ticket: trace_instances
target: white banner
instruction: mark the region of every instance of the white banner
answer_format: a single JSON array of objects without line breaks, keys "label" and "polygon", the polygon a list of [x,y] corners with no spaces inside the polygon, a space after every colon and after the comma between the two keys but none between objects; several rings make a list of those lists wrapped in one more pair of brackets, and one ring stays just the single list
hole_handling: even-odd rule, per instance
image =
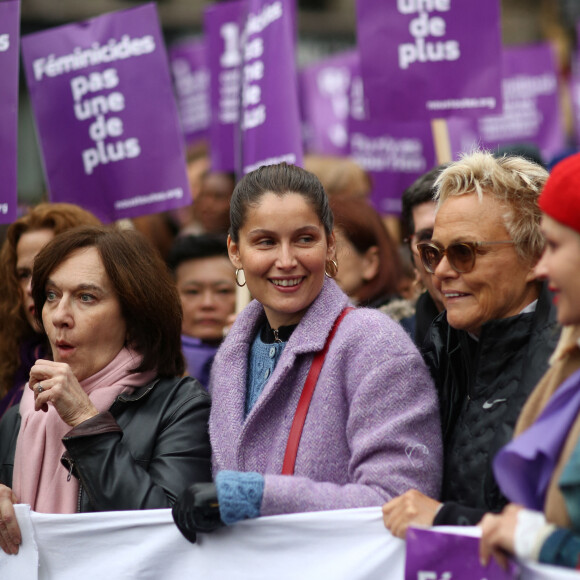
[{"label": "white banner", "polygon": [[[30,511],[29,506],[20,505],[15,508],[24,540],[17,556],[9,556],[0,551],[0,579],[5,580],[94,580],[136,579],[140,580],[227,579],[314,580],[327,579],[404,580],[405,544],[388,533],[383,526],[380,507],[266,517],[244,522],[200,538],[194,546],[183,538],[173,523],[170,510],[112,512],[66,515],[42,514]],[[544,566],[527,567],[522,577],[536,580],[563,580],[579,577],[575,572]],[[474,533],[474,528],[467,528],[466,532]]]}]

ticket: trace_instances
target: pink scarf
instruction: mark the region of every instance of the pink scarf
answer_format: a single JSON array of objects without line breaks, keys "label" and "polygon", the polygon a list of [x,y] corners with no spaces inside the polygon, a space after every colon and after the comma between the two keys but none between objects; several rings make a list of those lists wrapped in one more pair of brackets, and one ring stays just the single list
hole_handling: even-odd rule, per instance
[{"label": "pink scarf", "polygon": [[[34,395],[27,383],[20,405],[21,425],[16,447],[13,483],[13,490],[20,502],[28,504],[37,512],[46,513],[76,513],[79,489],[78,480],[73,476],[67,482],[68,472],[60,461],[65,449],[62,439],[71,429],[60,417],[54,407],[49,404],[47,412],[34,410]],[[97,373],[79,383],[99,412],[107,411],[120,393],[132,393],[135,387],[146,386],[156,375],[155,371],[129,374],[128,371],[138,366],[141,360],[141,355],[124,347],[109,364]]]}]

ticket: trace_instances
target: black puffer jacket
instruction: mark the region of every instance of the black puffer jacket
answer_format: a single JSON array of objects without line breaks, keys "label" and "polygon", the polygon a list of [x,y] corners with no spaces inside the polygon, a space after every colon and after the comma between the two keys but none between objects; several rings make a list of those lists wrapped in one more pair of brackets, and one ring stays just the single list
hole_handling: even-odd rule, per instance
[{"label": "black puffer jacket", "polygon": [[[72,429],[63,439],[66,450],[63,460],[63,469],[72,469],[72,474],[80,480],[78,512],[170,508],[180,493],[191,483],[211,481],[211,452],[207,427],[210,407],[209,397],[197,380],[187,377],[182,379],[158,379],[149,385],[135,390],[131,395],[121,394],[115,401],[108,412],[99,414]],[[16,442],[20,426],[19,407],[12,407],[0,421],[0,482],[11,488]]]},{"label": "black puffer jacket", "polygon": [[535,312],[522,314],[505,319],[491,321],[483,325],[478,342],[466,332],[450,328],[444,311],[435,319],[423,347],[423,354],[434,378],[439,395],[444,441],[444,475],[442,493],[443,506],[435,520],[435,525],[475,525],[486,511],[499,511],[506,503],[493,477],[492,462],[498,450],[511,440],[515,424],[523,404],[548,367],[548,360],[557,343],[559,332],[551,294],[543,284]]}]

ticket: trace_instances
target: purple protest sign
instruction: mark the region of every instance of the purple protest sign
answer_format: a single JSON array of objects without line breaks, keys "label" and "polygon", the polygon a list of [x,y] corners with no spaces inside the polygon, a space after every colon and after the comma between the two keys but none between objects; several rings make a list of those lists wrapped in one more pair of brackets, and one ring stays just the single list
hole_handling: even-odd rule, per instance
[{"label": "purple protest sign", "polygon": [[5,0],[0,2],[0,68],[2,80],[0,87],[0,135],[0,223],[11,223],[17,218],[17,146],[19,49],[20,7],[20,0]]},{"label": "purple protest sign", "polygon": [[[571,98],[572,110],[574,121],[574,126],[576,147],[578,148],[580,141],[580,48],[577,49],[572,60],[572,73],[569,79],[569,85]],[[577,35],[580,34],[580,22],[578,22],[576,28]]]},{"label": "purple protest sign", "polygon": [[360,120],[368,119],[369,115],[367,110],[364,89],[364,85],[362,77],[360,62],[360,55],[357,50],[356,65],[352,68],[352,73],[349,104],[350,102],[349,119]]},{"label": "purple protest sign", "polygon": [[387,121],[371,120],[358,121],[354,120],[350,121],[350,156],[369,173],[373,184],[371,200],[375,208],[382,214],[401,214],[401,198],[403,191],[421,175],[436,165],[436,158],[430,124],[426,121],[411,123],[396,123]]},{"label": "purple protest sign", "polygon": [[486,112],[501,110],[501,71],[500,4],[499,0],[476,2],[467,0],[357,0],[357,33],[363,79],[370,115],[400,121],[448,117],[452,115],[479,115]]},{"label": "purple protest sign", "polygon": [[448,124],[452,150],[454,154],[480,147],[493,150],[503,146],[532,144],[537,146],[545,162],[562,152],[565,146],[565,138],[559,96],[555,54],[549,44],[540,44],[532,46],[518,47],[506,49],[503,54],[503,79],[502,84],[504,108],[503,114],[484,116],[476,120],[468,119],[451,119]]},{"label": "purple protest sign", "polygon": [[580,72],[576,68],[573,72],[569,80],[572,105],[572,109],[574,121],[574,127],[576,139],[576,146],[580,146]]},{"label": "purple protest sign", "polygon": [[237,169],[243,175],[262,165],[269,165],[285,161],[290,164],[302,165],[302,147],[295,58],[295,40],[294,36],[295,6],[292,0],[248,0],[248,14],[244,27],[242,49],[243,54],[242,107],[239,126],[241,147]]},{"label": "purple protest sign", "polygon": [[409,528],[406,537],[406,549],[405,580],[511,580],[519,577],[516,565],[511,564],[508,571],[504,571],[493,558],[486,568],[482,567],[479,558],[479,538],[466,535],[441,532],[431,529]]},{"label": "purple protest sign", "polygon": [[235,170],[236,160],[235,150],[236,128],[239,120],[240,104],[240,67],[242,63],[242,57],[240,49],[240,27],[247,8],[245,0],[217,3],[207,8],[204,13],[204,26],[208,51],[208,63],[210,71],[210,101],[211,105],[210,148],[212,171],[231,172]]},{"label": "purple protest sign", "polygon": [[[352,100],[357,97],[357,92],[362,87],[358,51],[347,51],[302,68],[299,75],[300,96],[305,138],[305,147],[309,152],[332,155],[347,155],[349,151],[348,122]],[[362,103],[360,96],[358,102]]]},{"label": "purple protest sign", "polygon": [[191,203],[185,166],[184,145],[177,114],[166,54],[155,6],[148,4],[138,8],[107,14],[97,18],[29,35],[22,39],[23,60],[34,112],[52,201],[64,201],[78,204],[92,211],[105,221],[109,221],[167,210]]},{"label": "purple protest sign", "polygon": [[[573,61],[572,73],[569,80],[570,86],[570,92],[572,104],[572,109],[574,120],[574,125],[576,140],[576,147],[580,146],[580,48],[578,48],[574,56]],[[578,22],[576,29],[578,34],[580,34],[580,22]]]},{"label": "purple protest sign", "polygon": [[170,66],[173,77],[180,120],[184,136],[188,145],[207,138],[211,117],[209,94],[210,75],[207,60],[206,43],[203,39],[180,43],[171,47],[169,51]]}]

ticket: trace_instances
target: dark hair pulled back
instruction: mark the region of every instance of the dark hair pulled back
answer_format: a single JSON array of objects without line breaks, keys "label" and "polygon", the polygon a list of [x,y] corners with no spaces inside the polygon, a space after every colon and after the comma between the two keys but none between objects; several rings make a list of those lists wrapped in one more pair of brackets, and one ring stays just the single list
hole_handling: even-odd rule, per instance
[{"label": "dark hair pulled back", "polygon": [[248,208],[257,206],[262,196],[268,192],[280,196],[290,193],[296,193],[301,195],[310,203],[324,227],[326,234],[330,235],[333,228],[333,215],[329,205],[328,198],[320,181],[314,174],[296,166],[282,163],[277,165],[262,166],[246,175],[239,181],[234,190],[230,208],[230,220],[231,224],[229,233],[233,241],[237,243],[239,239],[239,231],[245,222]]}]

